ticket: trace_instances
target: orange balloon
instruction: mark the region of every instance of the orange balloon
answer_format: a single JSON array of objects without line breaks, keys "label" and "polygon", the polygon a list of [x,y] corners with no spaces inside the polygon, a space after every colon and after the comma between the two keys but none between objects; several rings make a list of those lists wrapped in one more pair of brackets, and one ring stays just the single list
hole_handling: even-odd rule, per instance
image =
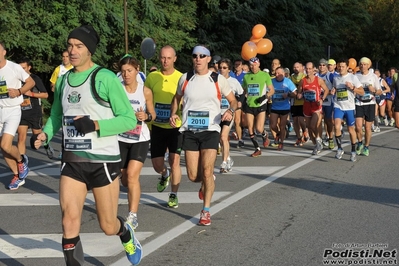
[{"label": "orange balloon", "polygon": [[270,39],[264,38],[262,38],[257,44],[257,50],[258,54],[260,54],[264,55],[270,53],[273,47],[273,44]]},{"label": "orange balloon", "polygon": [[266,34],[266,28],[265,26],[261,24],[258,24],[254,26],[252,30],[252,36],[257,39],[263,38]]},{"label": "orange balloon", "polygon": [[242,58],[247,61],[252,58],[256,56],[257,52],[257,46],[254,42],[250,41],[248,41],[243,44],[241,54]]},{"label": "orange balloon", "polygon": [[349,68],[355,69],[357,65],[357,61],[353,58],[349,58]]},{"label": "orange balloon", "polygon": [[253,36],[252,35],[249,41],[251,41],[255,43],[256,44],[263,38],[256,38]]},{"label": "orange balloon", "polygon": [[353,73],[358,73],[356,72],[360,71],[360,69],[357,65],[353,70]]}]

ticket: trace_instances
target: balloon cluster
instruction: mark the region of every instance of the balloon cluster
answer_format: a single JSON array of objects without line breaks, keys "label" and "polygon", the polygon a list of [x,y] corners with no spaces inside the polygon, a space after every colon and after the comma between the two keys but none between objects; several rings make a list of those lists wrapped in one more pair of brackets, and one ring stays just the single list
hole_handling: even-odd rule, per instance
[{"label": "balloon cluster", "polygon": [[249,41],[245,42],[242,47],[241,54],[241,56],[243,59],[248,61],[249,59],[254,57],[258,54],[264,55],[269,54],[273,47],[273,43],[268,39],[263,37],[266,35],[266,28],[263,24],[258,24],[253,27],[252,31],[252,35]]}]

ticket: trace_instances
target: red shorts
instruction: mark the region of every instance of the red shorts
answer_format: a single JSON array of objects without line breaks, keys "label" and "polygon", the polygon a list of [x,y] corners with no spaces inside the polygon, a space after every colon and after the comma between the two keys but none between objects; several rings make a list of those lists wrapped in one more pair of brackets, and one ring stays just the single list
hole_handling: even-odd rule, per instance
[{"label": "red shorts", "polygon": [[305,101],[303,107],[303,113],[305,117],[312,117],[313,113],[317,112],[321,112],[322,110],[322,105],[318,105],[318,103],[316,102],[309,102]]}]

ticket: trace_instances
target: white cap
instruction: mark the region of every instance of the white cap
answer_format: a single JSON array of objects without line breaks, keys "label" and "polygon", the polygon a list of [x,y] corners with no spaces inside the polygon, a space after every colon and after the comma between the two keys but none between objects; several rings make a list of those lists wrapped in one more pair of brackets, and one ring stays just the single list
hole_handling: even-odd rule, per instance
[{"label": "white cap", "polygon": [[269,73],[269,69],[265,68],[264,70],[263,68],[263,71]]}]

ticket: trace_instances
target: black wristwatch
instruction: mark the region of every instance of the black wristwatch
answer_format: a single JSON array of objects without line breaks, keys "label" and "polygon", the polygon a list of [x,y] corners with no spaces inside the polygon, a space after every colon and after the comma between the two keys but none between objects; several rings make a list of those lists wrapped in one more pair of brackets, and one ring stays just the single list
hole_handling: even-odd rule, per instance
[{"label": "black wristwatch", "polygon": [[151,122],[152,121],[152,117],[151,113],[147,112],[147,114],[148,118],[144,121],[147,122]]}]

